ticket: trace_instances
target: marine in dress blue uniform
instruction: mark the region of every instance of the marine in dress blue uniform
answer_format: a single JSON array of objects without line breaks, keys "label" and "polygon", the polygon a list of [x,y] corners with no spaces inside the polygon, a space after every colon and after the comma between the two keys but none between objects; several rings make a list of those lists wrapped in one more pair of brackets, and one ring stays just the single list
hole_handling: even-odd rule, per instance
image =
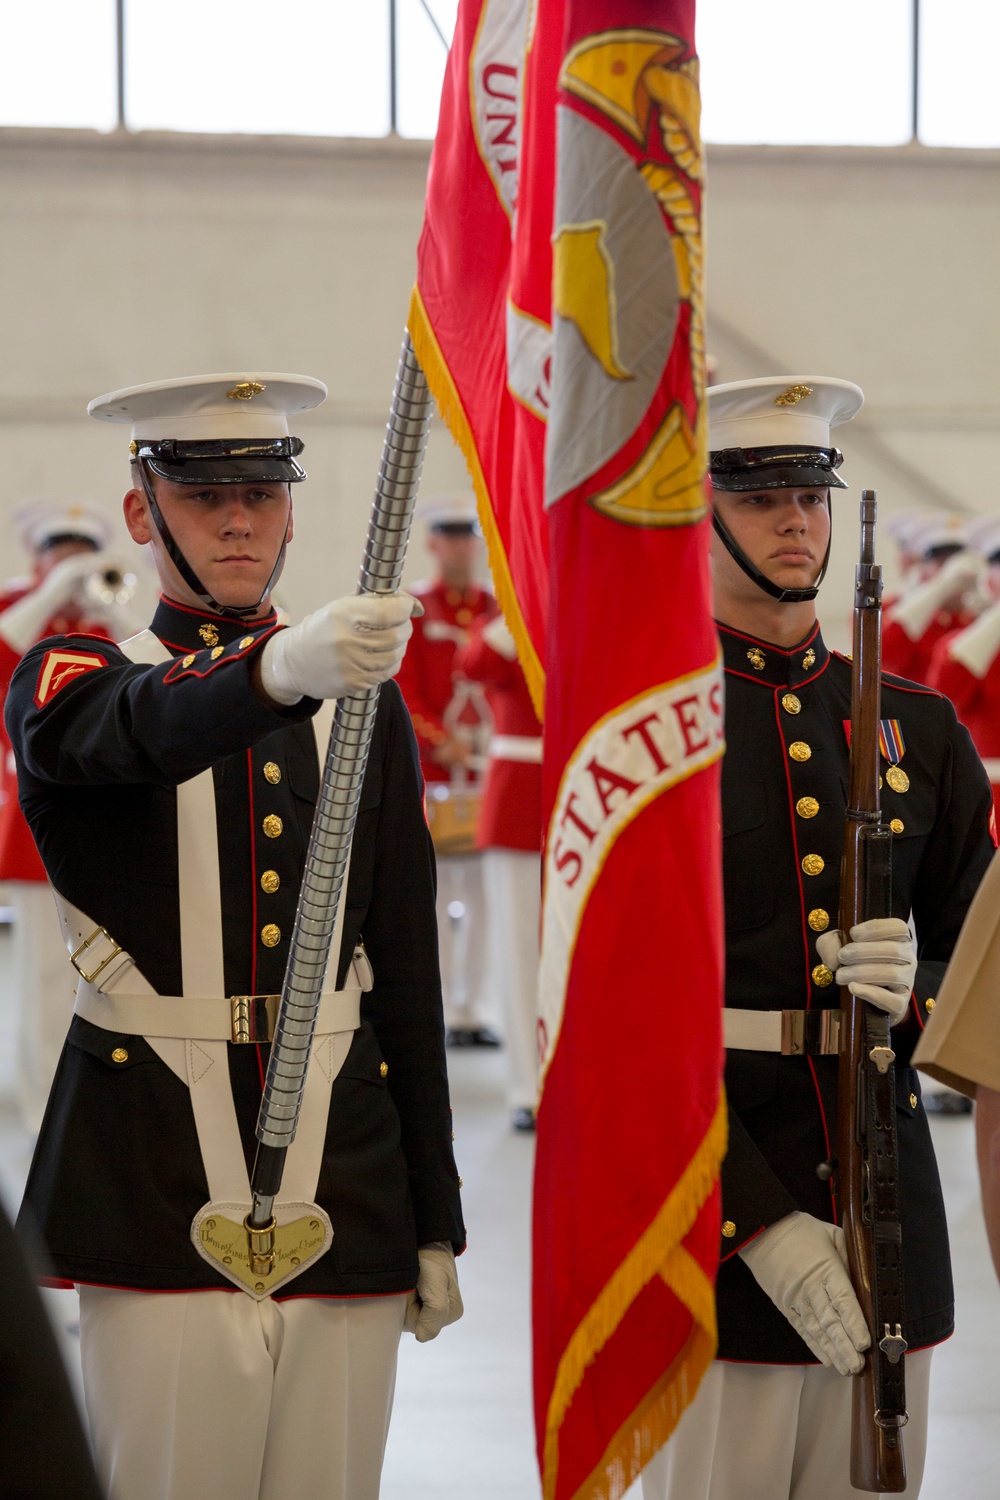
[{"label": "marine in dress blue uniform", "polygon": [[[715,564],[720,635],[726,671],[725,752],[722,781],[726,949],[725,1078],[729,1107],[729,1145],[722,1175],[718,1358],[674,1437],[643,1475],[646,1500],[842,1500],[857,1493],[849,1486],[850,1380],[845,1375],[867,1338],[839,1249],[833,1168],[837,1115],[836,1033],[824,1023],[838,1008],[836,923],[848,777],[850,661],[826,649],[812,605],[828,556],[830,490],[843,487],[829,429],[858,410],[862,393],[848,383],[809,378],[746,382],[709,390],[711,473],[716,492]],[[972,898],[991,857],[990,790],[968,736],[946,699],[914,683],[886,676],[882,688],[884,813],[894,831],[892,908],[900,985],[894,1020],[910,1423],[905,1432],[910,1495],[919,1493],[926,1435],[927,1351],[953,1331],[953,1295],[944,1210],[934,1155],[911,1057]],[[747,556],[729,518],[740,513],[736,502],[756,509],[756,557]],[[810,1324],[803,1305],[818,1288],[823,1327]],[[913,915],[916,954],[904,926]]]},{"label": "marine in dress blue uniform", "polygon": [[[334,1226],[332,1247],[273,1297],[255,1303],[197,1252],[190,1225],[209,1195],[214,1141],[200,1133],[188,1086],[158,1039],[87,1020],[79,997],[31,1168],[23,1209],[43,1238],[54,1279],[82,1286],[82,1340],[88,1408],[101,1473],[117,1500],[249,1494],[276,1500],[303,1484],[346,1500],[376,1496],[402,1320],[424,1338],[462,1311],[452,1264],[465,1242],[453,1152],[436,947],[433,853],[421,809],[421,783],[412,727],[396,686],[384,683],[353,844],[340,948],[330,959],[341,988],[350,969],[374,974],[350,1035],[340,1037],[313,1198]],[[218,852],[221,929],[194,937],[220,946],[225,997],[280,993],[320,775],[313,719],[330,678],[308,653],[339,661],[334,614],[366,644],[406,638],[398,600],[392,629],[362,601],[341,601],[283,632],[269,603],[291,529],[280,519],[268,554],[252,507],[288,503],[287,484],[303,476],[285,415],[321,400],[326,389],[301,377],[231,376],[138,388],[96,402],[98,414],[132,421],[137,484],[125,512],[160,534],[154,553],[166,588],[142,651],[84,635],[49,639],[28,652],[12,681],[7,710],[24,810],[64,910],[110,935],[157,997],[185,997],[185,871],[178,808],[194,778],[209,771],[216,818],[207,840]],[[165,490],[212,511],[239,580],[214,594],[170,528]],[[229,1088],[248,1174],[269,1047],[259,1030],[254,1041],[225,1046]],[[92,974],[107,941],[98,935],[76,962]],[[287,685],[297,675],[318,684],[313,695]],[[342,691],[357,690],[361,677],[342,676]],[[265,654],[280,643],[286,666]]]}]

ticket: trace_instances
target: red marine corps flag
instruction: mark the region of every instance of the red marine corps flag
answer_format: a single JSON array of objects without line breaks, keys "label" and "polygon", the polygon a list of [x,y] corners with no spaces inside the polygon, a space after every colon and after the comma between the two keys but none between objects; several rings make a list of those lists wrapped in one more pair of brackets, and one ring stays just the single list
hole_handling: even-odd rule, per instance
[{"label": "red marine corps flag", "polygon": [[461,0],[434,151],[410,326],[418,356],[473,474],[500,596],[536,696],[544,692],[547,827],[539,1031],[543,1080],[538,1119],[534,1230],[535,1424],[545,1500],[619,1498],[678,1422],[716,1348],[713,1284],[718,1242],[718,1172],[726,1141],[721,1082],[722,913],[717,765],[723,749],[721,670],[709,602],[702,276],[702,162],[693,0]]}]

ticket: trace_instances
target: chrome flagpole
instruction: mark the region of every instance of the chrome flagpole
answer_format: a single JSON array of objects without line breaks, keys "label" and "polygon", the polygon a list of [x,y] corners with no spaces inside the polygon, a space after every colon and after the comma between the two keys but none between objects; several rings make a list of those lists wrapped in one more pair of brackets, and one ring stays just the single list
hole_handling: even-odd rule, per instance
[{"label": "chrome flagpole", "polygon": [[[245,1222],[250,1239],[251,1264],[257,1274],[266,1274],[274,1260],[274,1203],[279,1193],[286,1154],[294,1139],[323,986],[330,954],[376,714],[379,688],[338,701],[314,818],[256,1132],[258,1145],[251,1182],[252,1208]],[[359,583],[360,593],[385,594],[396,592],[400,583],[432,412],[431,395],[408,333],[404,334]]]}]

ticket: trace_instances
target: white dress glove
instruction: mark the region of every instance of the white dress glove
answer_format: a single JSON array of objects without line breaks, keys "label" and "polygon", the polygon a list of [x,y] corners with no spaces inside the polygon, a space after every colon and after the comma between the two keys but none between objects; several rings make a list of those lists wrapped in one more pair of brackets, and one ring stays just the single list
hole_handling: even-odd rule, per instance
[{"label": "white dress glove", "polygon": [[851,928],[849,942],[845,944],[843,933],[834,929],[817,938],[817,950],[822,961],[833,973],[837,984],[849,987],[852,994],[869,1002],[889,1014],[891,1026],[902,1020],[907,1012],[917,968],[917,959],[909,926],[899,918],[870,919]]},{"label": "white dress glove", "polygon": [[304,697],[331,699],[366,691],[396,674],[412,631],[411,615],[423,611],[417,600],[405,593],[391,595],[355,595],[326,604],[297,625],[277,632],[268,640],[261,654],[261,684],[269,699],[288,707]]},{"label": "white dress glove", "polygon": [[110,565],[114,561],[108,552],[91,550],[69,556],[54,566],[37,587],[3,612],[0,616],[0,635],[12,649],[22,655],[39,639],[48,621],[70,602],[82,584],[95,572]]},{"label": "white dress glove", "polygon": [[848,1274],[844,1230],[798,1210],[781,1219],[738,1251],[759,1284],[820,1361],[845,1375],[857,1373],[863,1366],[862,1352],[870,1345],[870,1334]]},{"label": "white dress glove", "polygon": [[938,610],[954,601],[980,581],[986,569],[985,560],[976,553],[963,550],[949,558],[932,578],[908,591],[892,608],[892,619],[902,627],[909,639],[916,641],[922,637]]},{"label": "white dress glove", "polygon": [[459,1288],[454,1254],[450,1246],[443,1242],[435,1242],[418,1249],[419,1272],[416,1290],[410,1294],[404,1318],[404,1329],[415,1334],[417,1341],[425,1342],[435,1338],[443,1327],[462,1318],[464,1308]]},{"label": "white dress glove", "polygon": [[980,680],[986,676],[1000,648],[1000,601],[984,610],[977,620],[954,637],[946,649],[948,657],[966,667],[971,674]]}]

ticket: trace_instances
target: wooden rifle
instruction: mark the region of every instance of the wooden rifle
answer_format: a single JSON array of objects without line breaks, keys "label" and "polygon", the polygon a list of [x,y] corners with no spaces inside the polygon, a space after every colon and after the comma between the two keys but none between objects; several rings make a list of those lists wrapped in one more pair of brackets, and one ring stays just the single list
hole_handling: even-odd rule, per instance
[{"label": "wooden rifle", "polygon": [[[851,1485],[858,1489],[888,1494],[905,1491],[906,1478],[901,1429],[906,1422],[904,1368],[905,1349],[894,1062],[887,1014],[841,988],[842,1017],[838,1085],[838,1136],[836,1184],[840,1217],[846,1236],[850,1275],[872,1337],[862,1371],[853,1378]],[[853,645],[849,792],[840,885],[839,928],[848,942],[851,928],[862,921],[891,915],[891,830],[882,823],[880,806],[881,568],[874,561],[876,492],[865,490],[861,501],[861,555],[856,574]]]}]

